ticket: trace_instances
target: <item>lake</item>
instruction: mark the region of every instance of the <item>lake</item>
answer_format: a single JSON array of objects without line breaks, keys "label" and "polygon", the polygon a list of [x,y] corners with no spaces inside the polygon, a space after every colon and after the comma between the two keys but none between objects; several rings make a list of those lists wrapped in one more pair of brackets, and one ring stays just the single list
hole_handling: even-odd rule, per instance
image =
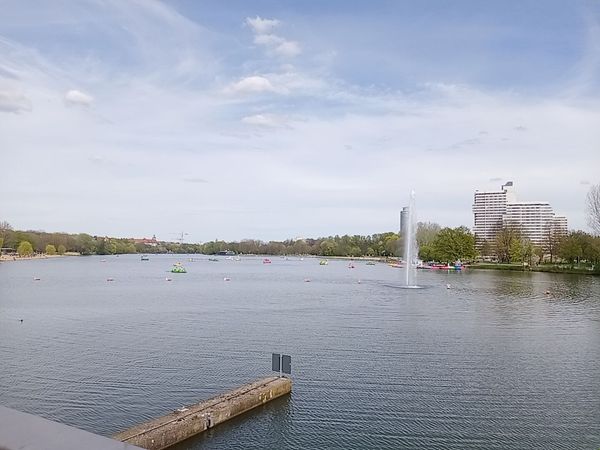
[{"label": "lake", "polygon": [[[133,425],[270,374],[271,352],[292,354],[294,388],[291,397],[279,399],[179,445],[176,449],[357,449],[370,448],[585,449],[600,447],[600,278],[590,276],[496,271],[418,272],[418,283],[423,289],[399,289],[400,271],[384,264],[370,266],[359,260],[351,270],[347,261],[333,261],[321,267],[317,258],[271,258],[273,264],[263,264],[261,257],[211,262],[207,256],[151,255],[148,262],[136,255],[20,261],[0,264],[0,404],[107,436]],[[189,273],[176,275],[167,272],[174,262],[182,261]]]}]

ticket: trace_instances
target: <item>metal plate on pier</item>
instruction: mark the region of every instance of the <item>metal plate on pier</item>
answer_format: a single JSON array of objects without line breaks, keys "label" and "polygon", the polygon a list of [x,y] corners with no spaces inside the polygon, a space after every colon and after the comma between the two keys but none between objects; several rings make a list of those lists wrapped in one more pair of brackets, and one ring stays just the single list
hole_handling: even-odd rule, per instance
[{"label": "metal plate on pier", "polygon": [[282,355],[282,372],[286,374],[291,374],[291,356],[289,355]]},{"label": "metal plate on pier", "polygon": [[272,356],[272,371],[278,372],[280,371],[280,367],[281,355],[276,353],[273,353]]}]

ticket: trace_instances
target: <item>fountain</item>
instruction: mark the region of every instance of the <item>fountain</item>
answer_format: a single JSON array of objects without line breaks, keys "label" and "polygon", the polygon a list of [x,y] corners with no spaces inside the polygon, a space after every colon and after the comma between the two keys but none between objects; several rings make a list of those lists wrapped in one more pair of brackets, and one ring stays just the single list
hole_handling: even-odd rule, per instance
[{"label": "fountain", "polygon": [[403,269],[404,273],[403,281],[406,288],[419,288],[416,284],[416,268],[418,257],[418,248],[416,240],[416,222],[415,199],[415,193],[413,189],[410,195],[408,207],[403,207],[401,225],[401,229],[403,240],[403,255],[404,265]]}]

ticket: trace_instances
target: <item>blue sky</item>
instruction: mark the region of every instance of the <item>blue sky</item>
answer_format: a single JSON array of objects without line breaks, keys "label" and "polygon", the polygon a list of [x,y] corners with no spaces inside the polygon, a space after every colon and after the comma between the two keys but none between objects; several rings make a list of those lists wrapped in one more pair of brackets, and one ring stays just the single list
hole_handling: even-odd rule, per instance
[{"label": "blue sky", "polygon": [[3,1],[0,19],[0,148],[2,162],[0,217],[17,227],[121,236],[149,236],[170,239],[183,230],[191,241],[252,238],[277,239],[351,233],[369,234],[398,228],[398,213],[413,188],[416,192],[419,218],[449,226],[472,225],[471,204],[474,190],[497,188],[506,180],[514,180],[519,200],[549,200],[557,213],[568,216],[570,228],[585,228],[584,199],[589,186],[600,181],[600,3],[591,1],[414,2],[230,1],[83,1]]}]

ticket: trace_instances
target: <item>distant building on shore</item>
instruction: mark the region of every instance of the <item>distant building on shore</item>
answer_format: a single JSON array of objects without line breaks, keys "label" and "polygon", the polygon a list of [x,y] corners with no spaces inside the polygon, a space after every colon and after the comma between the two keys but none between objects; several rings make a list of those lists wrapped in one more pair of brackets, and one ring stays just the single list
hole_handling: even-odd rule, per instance
[{"label": "distant building on shore", "polygon": [[133,240],[135,244],[141,244],[149,246],[154,247],[158,246],[158,242],[155,235],[153,235],[151,239],[147,238],[136,239],[134,238]]},{"label": "distant building on shore", "polygon": [[567,217],[556,216],[550,204],[546,201],[532,202],[517,202],[513,182],[509,181],[503,185],[499,191],[475,191],[473,204],[474,224],[473,230],[477,246],[480,251],[485,242],[493,242],[498,232],[505,226],[514,226],[519,228],[524,237],[528,239],[535,245],[543,248],[549,234],[558,235],[567,233]]}]

